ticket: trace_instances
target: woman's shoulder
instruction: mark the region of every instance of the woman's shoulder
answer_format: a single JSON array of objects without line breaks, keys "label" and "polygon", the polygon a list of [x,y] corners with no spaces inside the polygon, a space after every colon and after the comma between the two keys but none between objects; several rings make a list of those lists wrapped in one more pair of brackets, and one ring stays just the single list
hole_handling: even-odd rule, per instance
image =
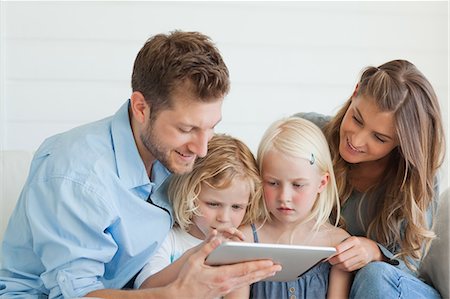
[{"label": "woman's shoulder", "polygon": [[314,112],[300,112],[293,115],[294,117],[298,117],[303,118],[312,122],[318,126],[319,128],[323,129],[324,126],[331,120],[331,116],[326,115]]}]

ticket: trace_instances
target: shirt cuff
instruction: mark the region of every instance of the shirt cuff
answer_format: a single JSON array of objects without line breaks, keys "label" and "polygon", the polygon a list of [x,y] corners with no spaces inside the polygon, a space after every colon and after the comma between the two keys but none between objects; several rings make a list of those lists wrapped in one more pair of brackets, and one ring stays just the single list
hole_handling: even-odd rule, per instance
[{"label": "shirt cuff", "polygon": [[51,290],[49,298],[70,298],[81,297],[93,291],[105,288],[103,284],[95,277],[84,277],[80,278],[75,276],[67,271],[62,270],[58,272],[56,279],[57,281],[57,286]]}]

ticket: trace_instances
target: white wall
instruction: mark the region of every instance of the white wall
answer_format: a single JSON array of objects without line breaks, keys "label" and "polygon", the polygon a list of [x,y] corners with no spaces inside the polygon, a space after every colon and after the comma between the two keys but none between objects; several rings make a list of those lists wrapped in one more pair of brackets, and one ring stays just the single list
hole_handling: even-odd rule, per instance
[{"label": "white wall", "polygon": [[[224,106],[223,120],[217,131],[231,133],[247,142],[254,151],[265,128],[275,119],[300,111],[316,111],[332,115],[352,92],[361,70],[367,65],[377,65],[396,58],[408,59],[417,65],[433,84],[440,98],[447,127],[448,125],[448,2],[436,2],[337,2],[120,2],[65,2],[58,2],[0,2],[1,29],[0,50],[1,71],[0,76],[0,149],[36,149],[45,137],[112,114],[130,95],[130,75],[135,56],[147,38],[154,34],[178,29],[200,31],[208,35],[217,43],[231,72],[232,88]],[[448,186],[448,177],[443,184]]]}]

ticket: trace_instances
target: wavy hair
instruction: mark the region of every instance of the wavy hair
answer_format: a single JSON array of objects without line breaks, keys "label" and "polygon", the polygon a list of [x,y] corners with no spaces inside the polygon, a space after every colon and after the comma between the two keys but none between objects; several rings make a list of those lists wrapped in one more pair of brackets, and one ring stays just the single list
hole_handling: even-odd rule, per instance
[{"label": "wavy hair", "polygon": [[207,155],[195,161],[192,172],[180,175],[173,175],[169,184],[168,195],[173,204],[175,217],[177,223],[182,229],[187,230],[192,221],[194,214],[199,215],[197,200],[201,190],[201,184],[204,183],[210,187],[218,190],[228,188],[234,179],[248,184],[250,188],[250,196],[245,215],[241,224],[245,225],[253,222],[260,217],[264,210],[260,199],[262,196],[262,186],[258,168],[254,156],[250,150],[242,141],[225,134],[215,134],[209,142]]},{"label": "wavy hair", "polygon": [[[390,154],[390,165],[379,182],[368,191],[369,201],[371,196],[379,195],[377,209],[374,217],[369,224],[366,236],[373,239],[389,248],[393,249],[401,246],[397,256],[403,260],[410,269],[416,270],[407,258],[419,260],[423,259],[422,249],[426,253],[435,235],[431,227],[427,226],[426,211],[432,203],[434,196],[434,186],[438,169],[443,162],[445,149],[445,139],[438,99],[430,83],[420,71],[411,63],[405,60],[394,60],[377,67],[368,67],[362,73],[355,95],[361,95],[374,100],[380,111],[393,113],[396,133],[399,144]],[[351,97],[338,112],[335,117],[323,128],[331,149],[340,197],[342,205],[348,199],[354,189],[349,182],[348,170],[351,165],[342,159],[339,153],[339,133],[341,122],[351,103]],[[384,190],[384,194],[375,194],[375,190]],[[403,228],[404,234],[400,235]]]}]

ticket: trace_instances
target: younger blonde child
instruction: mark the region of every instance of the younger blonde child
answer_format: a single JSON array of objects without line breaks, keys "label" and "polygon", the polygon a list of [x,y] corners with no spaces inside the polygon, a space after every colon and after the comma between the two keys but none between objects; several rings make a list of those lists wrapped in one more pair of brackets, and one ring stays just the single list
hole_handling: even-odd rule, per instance
[{"label": "younger blonde child", "polygon": [[[135,288],[142,288],[157,287],[169,284],[178,276],[178,265],[190,255],[184,253],[202,242],[209,235],[212,230],[228,232],[232,235],[241,224],[249,224],[262,216],[262,203],[260,199],[262,195],[261,181],[255,158],[250,150],[244,143],[233,137],[222,134],[217,134],[208,142],[208,151],[205,157],[197,159],[190,174],[174,175],[170,182],[168,191],[169,197],[173,204],[176,223],[161,246],[144,267],[135,281]],[[174,263],[177,259],[180,263]],[[240,232],[236,232],[238,237]]]},{"label": "younger blonde child", "polygon": [[[265,215],[253,224],[240,227],[248,241],[267,243],[320,246],[336,246],[350,235],[346,231],[329,223],[329,217],[335,207],[339,218],[339,199],[328,145],[324,136],[320,129],[311,122],[304,119],[294,117],[279,120],[272,124],[265,133],[260,143],[257,156],[257,160],[263,182],[264,206],[262,212],[267,211]],[[253,284],[250,288],[250,298],[347,298],[351,281],[351,273],[339,270],[330,266],[329,262],[321,262],[294,281],[282,282],[261,281]],[[249,287],[234,292],[233,296],[248,297]]]}]

